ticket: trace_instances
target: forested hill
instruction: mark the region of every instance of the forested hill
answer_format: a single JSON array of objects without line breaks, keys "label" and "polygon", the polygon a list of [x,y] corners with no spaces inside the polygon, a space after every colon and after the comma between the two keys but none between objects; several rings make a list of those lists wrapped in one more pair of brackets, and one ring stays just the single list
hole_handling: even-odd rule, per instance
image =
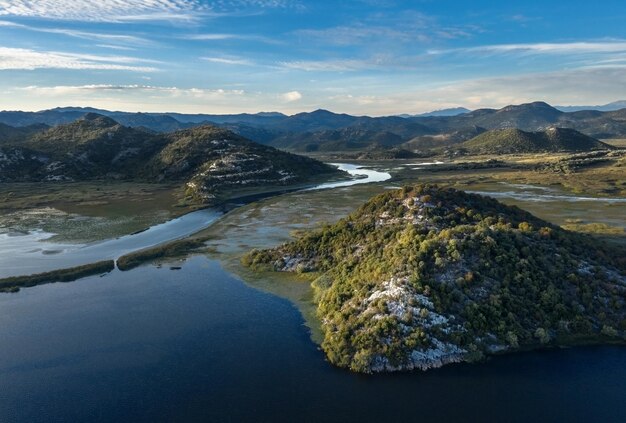
[{"label": "forested hill", "polygon": [[596,139],[583,134],[573,129],[559,128],[554,127],[542,132],[528,132],[517,129],[502,129],[485,132],[459,146],[473,153],[484,154],[538,153],[543,152],[583,152],[595,150],[611,150],[613,147]]},{"label": "forested hill", "polygon": [[92,112],[74,122],[33,133],[22,131],[17,135],[0,143],[0,182],[36,182],[110,180],[179,183],[185,186],[186,196],[195,202],[210,203],[249,187],[290,185],[318,181],[325,178],[339,177],[344,174],[333,167],[313,159],[288,153],[250,141],[225,129],[207,125],[165,134],[158,133],[142,128],[132,128],[121,125],[113,119]]},{"label": "forested hill", "polygon": [[626,254],[591,238],[568,232],[515,207],[506,206],[493,199],[435,186],[411,186],[375,197],[345,219],[307,234],[295,241],[271,250],[253,251],[244,258],[244,263],[256,269],[305,273],[311,277],[324,337],[322,346],[331,363],[360,373],[432,368],[455,362],[479,360],[486,355],[543,346],[569,345],[581,342],[623,342],[626,338]]}]

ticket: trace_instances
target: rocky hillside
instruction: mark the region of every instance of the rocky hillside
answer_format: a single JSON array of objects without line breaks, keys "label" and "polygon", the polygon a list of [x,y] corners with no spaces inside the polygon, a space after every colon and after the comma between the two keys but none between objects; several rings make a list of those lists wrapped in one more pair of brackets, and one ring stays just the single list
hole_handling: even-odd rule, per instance
[{"label": "rocky hillside", "polygon": [[155,133],[144,129],[123,126],[112,119],[98,114],[90,113],[67,125],[60,125],[13,142],[9,141],[0,144],[0,181],[18,182],[25,181],[134,180],[148,182],[178,182],[184,185],[188,198],[204,203],[214,201],[224,194],[231,194],[241,188],[270,185],[288,185],[343,175],[335,168],[312,159],[287,153],[252,142],[227,130],[211,126],[205,126],[164,134]]},{"label": "rocky hillside", "polygon": [[556,152],[583,152],[595,150],[610,150],[614,147],[572,129],[558,128],[550,128],[542,132],[527,132],[517,129],[504,129],[488,131],[460,145],[460,147],[474,154],[502,154],[525,153]]},{"label": "rocky hillside", "polygon": [[331,363],[358,372],[378,372],[434,368],[450,363],[479,360],[486,355],[539,347],[626,340],[626,255],[595,240],[565,231],[514,207],[505,206],[493,199],[435,186],[414,186],[386,193],[373,198],[351,215],[335,224],[307,234],[295,241],[271,250],[253,251],[244,258],[244,263],[257,269],[305,273],[311,277],[324,337],[322,347]]},{"label": "rocky hillside", "polygon": [[262,185],[287,185],[306,182],[318,175],[331,175],[340,173],[333,167],[313,159],[288,153],[252,142],[227,130],[211,126],[203,126],[192,129],[179,131],[167,135],[168,144],[148,162],[147,171],[159,180],[184,179],[189,181],[186,183],[188,195],[207,201],[214,199],[221,192]]}]

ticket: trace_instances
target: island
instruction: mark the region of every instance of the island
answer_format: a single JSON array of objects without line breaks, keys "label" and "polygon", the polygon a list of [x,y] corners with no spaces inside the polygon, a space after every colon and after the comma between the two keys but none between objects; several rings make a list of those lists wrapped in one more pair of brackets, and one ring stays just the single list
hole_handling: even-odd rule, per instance
[{"label": "island", "polygon": [[272,249],[254,250],[242,258],[243,264],[257,271],[294,272],[311,281],[323,338],[321,346],[331,364],[358,372],[367,373],[430,369],[453,363],[479,361],[491,355],[530,349],[600,343],[623,343],[626,339],[626,256],[623,247],[602,242],[590,236],[567,231],[514,206],[507,206],[491,198],[435,185],[411,185],[376,196],[339,222],[304,234],[294,241]]}]

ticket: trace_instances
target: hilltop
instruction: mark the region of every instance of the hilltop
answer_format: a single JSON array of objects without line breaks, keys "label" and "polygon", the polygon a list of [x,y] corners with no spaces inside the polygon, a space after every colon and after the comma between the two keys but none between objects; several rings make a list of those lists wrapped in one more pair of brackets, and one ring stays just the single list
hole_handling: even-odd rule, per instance
[{"label": "hilltop", "polygon": [[299,273],[311,279],[324,338],[322,347],[331,363],[364,373],[435,368],[451,363],[480,360],[487,355],[540,347],[603,342],[623,342],[626,338],[626,263],[623,252],[587,237],[566,231],[515,207],[506,206],[493,199],[437,186],[419,185],[388,192],[373,198],[345,219],[303,235],[293,242],[269,250],[253,251],[244,258],[243,263],[256,269]]},{"label": "hilltop", "polygon": [[31,134],[14,141],[9,140],[0,144],[0,182],[29,182],[115,180],[179,183],[184,185],[186,196],[195,202],[207,203],[214,202],[226,193],[232,194],[239,189],[258,186],[278,186],[304,183],[318,179],[343,175],[335,168],[312,159],[284,152],[252,142],[228,130],[208,125],[162,134],[142,128],[132,128],[121,125],[111,118],[94,113],[88,113],[76,121]]},{"label": "hilltop", "polygon": [[572,129],[558,128],[551,128],[541,132],[528,132],[517,129],[503,129],[487,131],[466,142],[462,143],[459,147],[467,150],[472,153],[485,154],[499,154],[553,152],[579,152],[597,150],[610,150],[614,147]]}]

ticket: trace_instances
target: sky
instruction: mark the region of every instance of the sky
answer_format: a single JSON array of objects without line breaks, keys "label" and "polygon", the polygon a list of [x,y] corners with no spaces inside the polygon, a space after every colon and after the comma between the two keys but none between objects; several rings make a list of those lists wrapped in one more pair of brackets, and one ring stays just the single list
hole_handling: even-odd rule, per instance
[{"label": "sky", "polygon": [[62,106],[85,106],[128,111],[202,113],[231,113],[275,111],[291,114],[321,108],[344,113],[375,116],[423,112],[451,107],[484,108],[542,100],[554,105],[598,105],[626,98],[626,1],[605,0],[601,2],[548,0],[515,2],[424,0],[420,1],[370,0],[335,1],[255,0],[0,0],[0,110],[39,110]]}]

